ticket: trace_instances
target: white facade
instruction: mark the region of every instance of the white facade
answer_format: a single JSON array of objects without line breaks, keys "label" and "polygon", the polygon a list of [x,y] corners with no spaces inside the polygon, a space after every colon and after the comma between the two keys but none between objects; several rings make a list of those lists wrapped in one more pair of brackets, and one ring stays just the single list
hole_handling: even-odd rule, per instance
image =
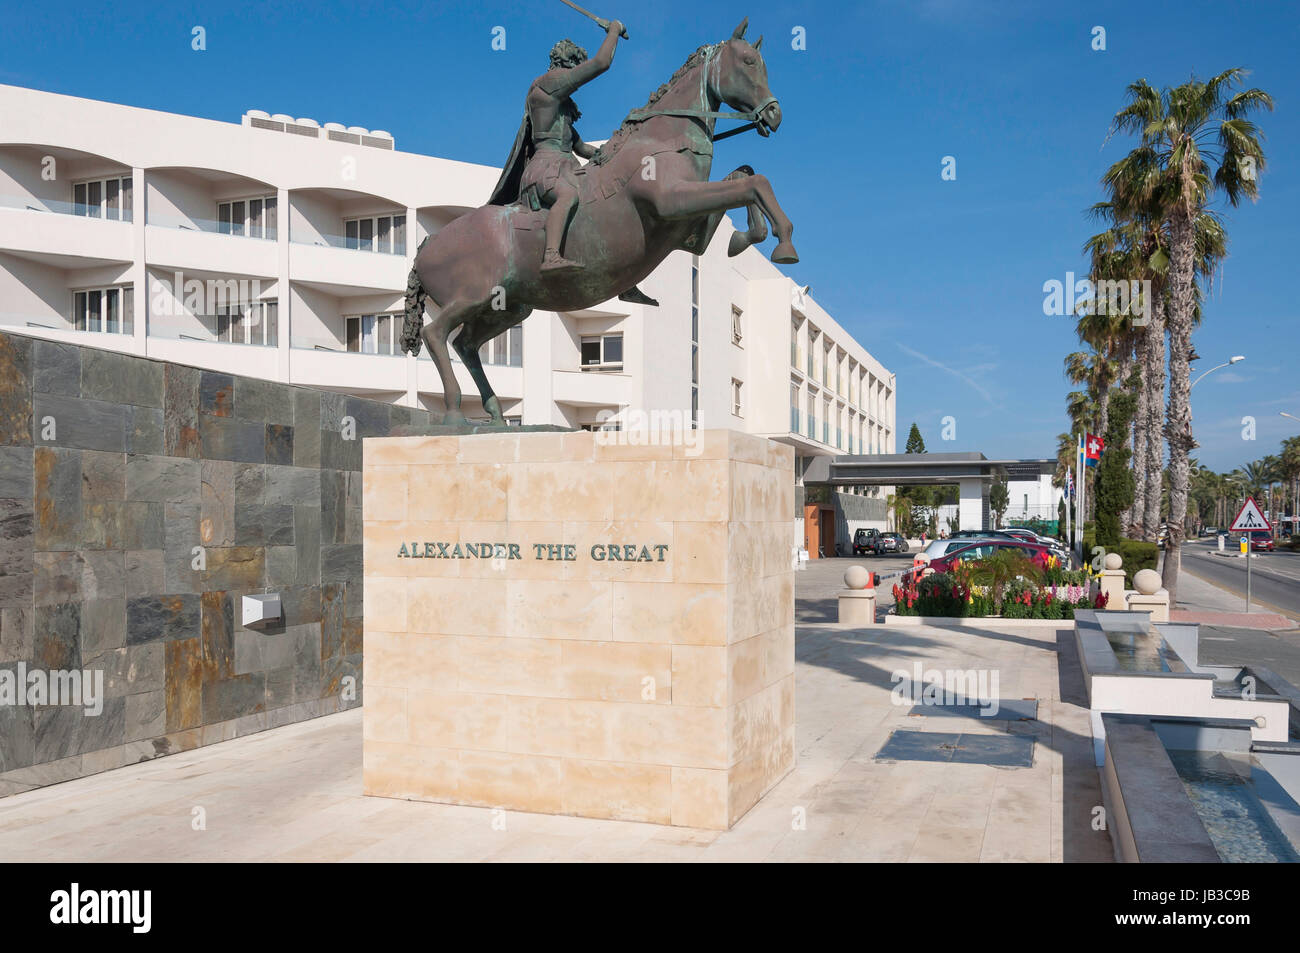
[{"label": "white facade", "polygon": [[[410,261],[418,244],[459,214],[486,201],[499,169],[398,151],[387,133],[250,111],[238,125],[0,85],[0,329],[442,411],[441,383],[431,360],[400,354],[396,341]],[[730,427],[793,443],[801,455],[894,451],[895,378],[755,248],[727,259],[727,219],[703,257],[676,252],[640,286],[661,305],[646,307],[613,300],[579,313],[535,312],[522,326],[486,345],[485,366],[507,417],[519,423],[590,426],[639,411],[677,411],[703,428]],[[457,365],[469,417],[482,414],[470,375]]]},{"label": "white facade", "polygon": [[[1036,519],[1051,523],[1057,519],[1059,502],[1063,495],[1061,490],[1052,484],[1053,473],[1042,473],[1032,479],[1007,479],[1008,507],[1003,516],[1003,526],[1020,525]],[[961,498],[958,504],[946,504],[938,508],[937,515],[938,524],[941,529],[947,529],[949,518],[958,517],[961,528],[980,528],[987,503],[987,487],[981,487],[978,480],[961,482]],[[992,513],[989,517],[992,526]]]}]

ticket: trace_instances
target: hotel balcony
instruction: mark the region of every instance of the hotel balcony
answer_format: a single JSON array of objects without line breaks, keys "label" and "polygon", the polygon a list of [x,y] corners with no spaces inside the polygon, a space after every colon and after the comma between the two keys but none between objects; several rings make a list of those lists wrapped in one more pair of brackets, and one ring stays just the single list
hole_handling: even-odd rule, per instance
[{"label": "hotel balcony", "polygon": [[278,273],[277,241],[280,215],[275,187],[259,181],[222,172],[192,168],[150,169],[146,174],[146,260],[149,266],[183,272],[202,271],[274,278]]},{"label": "hotel balcony", "polygon": [[407,209],[383,197],[342,189],[317,188],[295,190],[290,193],[289,228],[291,272],[294,278],[340,294],[358,291],[404,291],[414,249],[410,239],[413,233]]},{"label": "hotel balcony", "polygon": [[120,351],[136,351],[139,346],[134,337],[135,290],[129,262],[27,251],[0,251],[0,325],[6,329],[49,339],[66,341]]},{"label": "hotel balcony", "polygon": [[107,158],[52,146],[0,146],[0,233],[5,236],[2,249],[57,268],[78,268],[129,262],[133,256],[133,181],[131,168]]}]

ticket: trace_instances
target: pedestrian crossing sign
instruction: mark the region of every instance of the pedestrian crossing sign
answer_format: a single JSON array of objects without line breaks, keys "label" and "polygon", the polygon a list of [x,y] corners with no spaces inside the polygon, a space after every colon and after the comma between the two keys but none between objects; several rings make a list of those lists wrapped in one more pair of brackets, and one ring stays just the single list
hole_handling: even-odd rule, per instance
[{"label": "pedestrian crossing sign", "polygon": [[1230,527],[1233,532],[1240,531],[1263,530],[1272,531],[1272,527],[1253,498],[1248,497]]}]

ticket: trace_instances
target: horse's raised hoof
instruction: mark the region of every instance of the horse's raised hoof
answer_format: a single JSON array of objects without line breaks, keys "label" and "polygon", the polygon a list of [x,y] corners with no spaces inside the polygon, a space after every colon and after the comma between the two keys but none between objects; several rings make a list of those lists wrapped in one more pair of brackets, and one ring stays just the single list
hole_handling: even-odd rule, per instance
[{"label": "horse's raised hoof", "polygon": [[752,244],[752,243],[747,233],[737,231],[732,234],[728,243],[728,256],[733,257],[737,256]]},{"label": "horse's raised hoof", "polygon": [[800,260],[794,247],[790,242],[780,242],[772,252],[770,258],[774,263],[783,264],[791,264],[796,263]]}]

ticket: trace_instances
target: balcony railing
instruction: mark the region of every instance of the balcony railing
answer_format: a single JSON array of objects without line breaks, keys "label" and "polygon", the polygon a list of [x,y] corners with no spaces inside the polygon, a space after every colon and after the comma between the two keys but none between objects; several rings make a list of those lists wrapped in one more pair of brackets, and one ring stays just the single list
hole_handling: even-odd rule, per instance
[{"label": "balcony railing", "polygon": [[132,222],[132,209],[109,209],[114,215],[106,217],[101,206],[50,199],[22,196],[0,195],[0,208],[12,209],[71,215],[107,221]]},{"label": "balcony railing", "polygon": [[790,429],[791,433],[797,434],[801,432],[802,428],[801,412],[795,407],[790,407]]},{"label": "balcony railing", "polygon": [[160,214],[149,214],[147,221],[149,225],[175,229],[258,239],[272,241],[278,236],[276,226],[270,225],[252,226],[246,223],[242,224],[199,218],[193,218]]},{"label": "balcony railing", "polygon": [[405,256],[406,252],[405,241],[393,241],[388,249],[383,247],[377,238],[364,239],[357,237],[350,237],[327,233],[320,233],[309,237],[298,237],[291,234],[290,243],[363,251],[373,253]]},{"label": "balcony railing", "polygon": [[10,328],[20,330],[28,329],[90,334],[132,335],[132,325],[129,316],[124,321],[101,322],[98,327],[87,329],[77,329],[63,315],[35,315],[26,313],[0,312],[0,327]]}]

